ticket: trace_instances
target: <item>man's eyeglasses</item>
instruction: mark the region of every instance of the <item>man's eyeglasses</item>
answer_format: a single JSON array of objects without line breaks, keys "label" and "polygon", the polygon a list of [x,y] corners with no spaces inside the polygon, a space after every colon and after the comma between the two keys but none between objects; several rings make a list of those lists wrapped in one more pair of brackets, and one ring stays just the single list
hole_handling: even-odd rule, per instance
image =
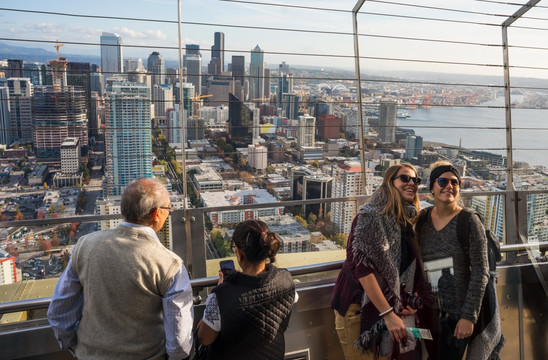
[{"label": "man's eyeglasses", "polygon": [[417,177],[412,177],[408,175],[402,174],[394,177],[394,179],[398,179],[398,178],[404,183],[408,183],[412,180],[415,185],[419,185],[421,182],[421,178]]},{"label": "man's eyeglasses", "polygon": [[447,186],[449,183],[450,182],[453,187],[459,187],[460,185],[458,179],[450,179],[441,177],[436,179],[437,183],[438,181],[439,186],[443,188]]},{"label": "man's eyeglasses", "polygon": [[159,208],[167,210],[171,213],[175,210],[175,206],[172,204],[170,204],[170,205],[166,207],[162,206],[159,207]]}]

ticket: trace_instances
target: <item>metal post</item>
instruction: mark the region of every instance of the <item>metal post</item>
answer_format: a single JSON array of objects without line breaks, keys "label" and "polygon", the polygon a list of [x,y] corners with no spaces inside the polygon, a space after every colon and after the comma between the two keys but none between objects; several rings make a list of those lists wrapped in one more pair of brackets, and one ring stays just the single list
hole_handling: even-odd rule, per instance
[{"label": "metal post", "polygon": [[176,220],[183,221],[185,229],[186,253],[185,263],[189,272],[192,276],[192,240],[190,228],[191,227],[187,204],[187,181],[186,158],[186,140],[185,135],[184,112],[183,74],[182,55],[181,18],[181,0],[178,0],[178,43],[179,65],[179,76],[180,96],[179,98],[180,102],[179,106],[181,125],[181,136],[182,158],[183,195],[184,199],[183,201],[184,217]]},{"label": "metal post", "polygon": [[365,151],[364,126],[363,125],[363,109],[362,98],[360,64],[359,47],[358,28],[357,15],[365,0],[359,0],[354,7],[352,11],[353,21],[354,45],[355,68],[357,81],[358,114],[359,139],[360,143],[360,152],[362,176],[363,194],[365,194],[366,188],[366,182]]}]

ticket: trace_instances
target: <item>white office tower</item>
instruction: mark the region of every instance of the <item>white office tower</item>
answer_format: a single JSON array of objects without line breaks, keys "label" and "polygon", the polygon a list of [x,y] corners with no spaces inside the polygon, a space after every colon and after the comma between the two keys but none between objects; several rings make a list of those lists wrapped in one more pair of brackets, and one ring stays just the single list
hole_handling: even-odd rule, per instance
[{"label": "white office tower", "polygon": [[150,87],[144,84],[124,82],[113,83],[106,95],[106,103],[108,107],[105,132],[106,160],[106,176],[105,189],[106,195],[119,195],[130,181],[140,177],[150,178],[152,174],[151,111],[151,98]]},{"label": "white office tower", "polygon": [[298,123],[298,139],[297,137],[299,147],[310,147],[314,146],[315,142],[316,118],[309,115],[309,114],[302,115],[304,116],[299,116]]},{"label": "white office tower", "polygon": [[11,133],[11,141],[14,142],[16,141],[20,143],[33,143],[33,123],[32,112],[34,88],[29,78],[9,78],[7,82],[9,91],[10,121],[9,129]]},{"label": "white office tower", "polygon": [[[496,235],[498,239],[504,239],[504,195],[494,195],[492,196],[473,196],[471,199],[471,205],[482,217],[485,228],[491,230]],[[501,191],[497,188],[493,188],[489,191]]]},{"label": "white office tower", "polygon": [[165,125],[166,115],[167,109],[173,108],[173,92],[172,85],[166,84],[155,84],[153,88],[152,98],[154,106],[154,115],[155,123],[159,126]]},{"label": "white office tower", "polygon": [[[333,168],[332,179],[333,177],[332,188],[332,197],[336,198],[361,195],[364,194],[363,190],[361,164],[357,161],[346,161],[342,164],[340,164]],[[334,202],[331,206],[331,220],[334,225],[334,229],[335,233],[340,233],[349,234],[352,222],[357,210],[355,201],[350,201],[346,202]]]},{"label": "white office tower", "polygon": [[137,71],[144,71],[143,63],[141,58],[128,58],[124,59],[124,68],[126,72]]},{"label": "white office tower", "polygon": [[248,145],[248,165],[253,169],[258,172],[264,172],[267,166],[267,155],[268,153],[267,148],[258,144]]},{"label": "white office tower", "polygon": [[[170,146],[175,146],[181,148],[182,141],[181,120],[180,104],[175,104],[173,109],[168,109],[167,114],[167,123],[168,127],[167,134],[167,140]],[[187,113],[183,112],[184,120],[186,124],[187,118]]]},{"label": "white office tower", "polygon": [[11,133],[10,128],[10,112],[9,95],[9,91],[8,87],[0,87],[0,145],[10,145],[12,141]]},{"label": "white office tower", "polygon": [[78,173],[80,167],[81,161],[81,154],[79,142],[79,139],[75,137],[65,138],[61,146],[61,172],[64,174],[74,174]]},{"label": "white office tower", "polygon": [[205,106],[198,109],[198,116],[204,119],[207,124],[214,125],[224,125],[228,121],[229,113],[229,106],[225,105],[215,107],[209,106]]},{"label": "white office tower", "polygon": [[264,97],[264,67],[264,53],[258,45],[253,49],[251,51],[251,57],[249,75],[249,83],[250,89],[249,94],[249,101],[262,101]]},{"label": "white office tower", "polygon": [[188,73],[187,79],[189,84],[190,82],[194,87],[195,92],[196,96],[200,96],[202,89],[202,60],[201,56],[197,55],[187,55],[186,60],[186,65]]},{"label": "white office tower", "polygon": [[123,64],[122,41],[120,35],[113,33],[103,32],[100,38],[101,46],[101,71],[104,75],[105,80],[112,76],[123,73]]},{"label": "white office tower", "polygon": [[384,101],[380,103],[379,114],[379,140],[384,143],[395,143],[395,134],[397,123],[397,107],[396,102],[392,101]]}]

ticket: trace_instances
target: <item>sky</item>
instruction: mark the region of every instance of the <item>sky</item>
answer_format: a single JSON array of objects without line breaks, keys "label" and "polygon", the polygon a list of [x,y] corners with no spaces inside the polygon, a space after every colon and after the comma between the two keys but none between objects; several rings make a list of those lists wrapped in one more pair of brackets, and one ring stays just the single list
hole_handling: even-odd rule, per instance
[{"label": "sky", "polygon": [[[519,7],[482,1],[461,0],[429,1],[425,0],[401,1],[365,1],[358,18],[360,41],[361,66],[364,72],[401,71],[405,70],[502,75],[501,23]],[[355,64],[351,57],[354,53],[351,13],[264,5],[266,1],[241,0],[246,2],[210,0],[182,0],[182,44],[200,44],[205,65],[209,60],[214,31],[225,32],[226,62],[233,55],[245,55],[249,64],[249,51],[258,44],[265,52],[265,60],[270,66],[285,61],[291,65],[345,68],[352,70]],[[2,3],[4,8],[34,10],[88,15],[141,18],[168,21],[164,22],[88,18],[43,14],[34,14],[0,10],[0,33],[7,39],[43,40],[85,43],[90,45],[67,44],[61,49],[62,53],[100,55],[99,38],[103,31],[121,34],[124,46],[124,57],[142,57],[146,66],[146,60],[151,51],[158,51],[167,59],[177,60],[178,56],[175,50],[163,48],[178,46],[177,0],[122,0],[110,1],[20,0]],[[548,7],[539,6],[525,15],[536,19],[520,19],[514,25],[532,27],[537,29],[510,28],[509,33],[510,46],[545,47],[548,34]],[[512,47],[510,51],[511,76],[548,78],[548,49],[521,49]],[[351,10],[356,2],[352,0],[269,0],[270,3]],[[15,46],[40,47],[53,51],[53,44],[0,40]],[[428,39],[434,41],[421,41],[376,37],[380,36]],[[466,11],[467,13],[434,9],[433,7]],[[247,28],[243,29],[237,26],[264,27],[269,29]],[[297,31],[281,31],[275,29],[293,29]],[[437,40],[459,42],[447,44]],[[516,67],[532,67],[532,69],[521,69]],[[432,18],[450,21],[437,21]]]}]

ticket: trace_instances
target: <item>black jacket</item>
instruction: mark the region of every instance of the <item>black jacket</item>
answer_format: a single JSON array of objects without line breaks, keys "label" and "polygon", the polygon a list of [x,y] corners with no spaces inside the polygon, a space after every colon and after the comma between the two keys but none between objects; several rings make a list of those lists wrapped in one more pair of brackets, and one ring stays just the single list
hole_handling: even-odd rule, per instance
[{"label": "black jacket", "polygon": [[255,276],[248,275],[237,272],[226,278],[222,284],[216,287],[212,292],[216,294],[221,316],[221,332],[208,351],[208,359],[250,359],[279,360],[284,358],[285,346],[284,333],[287,328],[295,295],[295,289],[292,278],[288,271],[284,269],[279,269],[272,265],[267,265],[265,271]]}]

